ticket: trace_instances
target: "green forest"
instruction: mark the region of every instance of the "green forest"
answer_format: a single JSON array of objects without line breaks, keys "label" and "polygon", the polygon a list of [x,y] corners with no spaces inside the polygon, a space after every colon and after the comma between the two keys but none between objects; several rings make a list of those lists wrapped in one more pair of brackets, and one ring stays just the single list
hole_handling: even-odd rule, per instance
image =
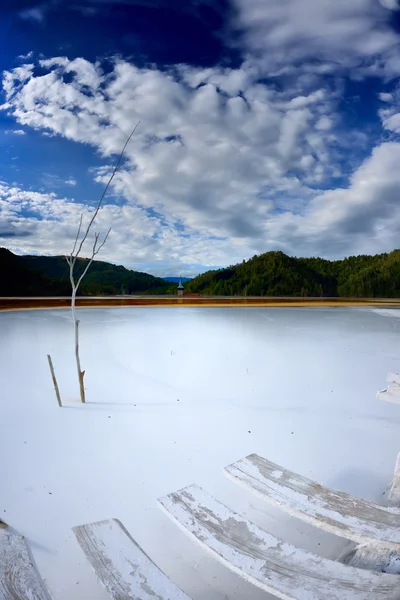
[{"label": "green forest", "polygon": [[[392,252],[373,256],[366,255],[352,256],[341,260],[331,261],[320,258],[295,258],[278,251],[268,252],[227,268],[208,271],[185,283],[185,292],[214,296],[275,296],[392,298],[400,296],[400,249]],[[64,257],[18,256],[4,248],[0,248],[0,296],[67,296],[71,294],[68,266]],[[94,261],[80,287],[79,295],[92,296],[130,294],[170,295],[176,293],[177,284],[148,274],[134,271],[102,261]],[[87,263],[87,259],[78,259],[76,275],[80,274]]]},{"label": "green forest", "polygon": [[256,256],[239,264],[222,269],[209,271],[196,277],[185,285],[185,291],[207,295],[274,296],[342,297],[400,297],[400,249],[390,253],[371,256],[366,255],[352,256],[341,260],[331,261],[320,258],[293,258],[277,250]]},{"label": "green forest", "polygon": [[[67,296],[71,294],[71,285],[69,279],[69,268],[64,256],[18,256],[4,248],[0,248],[0,296]],[[129,294],[175,294],[176,284],[164,280],[145,273],[134,271],[102,261],[93,261],[78,291],[78,295],[87,296]],[[76,279],[81,274],[89,259],[78,259],[75,271]]]}]

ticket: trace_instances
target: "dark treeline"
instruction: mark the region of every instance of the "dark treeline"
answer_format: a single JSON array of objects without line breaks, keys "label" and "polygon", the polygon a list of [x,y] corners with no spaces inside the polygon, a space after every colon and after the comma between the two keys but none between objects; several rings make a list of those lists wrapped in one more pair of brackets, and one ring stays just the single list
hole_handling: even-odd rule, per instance
[{"label": "dark treeline", "polygon": [[206,295],[280,296],[339,297],[400,297],[400,250],[396,250],[388,254],[351,256],[342,260],[331,261],[319,258],[298,258],[290,257],[281,252],[272,251],[252,258],[239,264],[223,269],[209,271],[196,277],[185,285],[185,290]]},{"label": "dark treeline", "polygon": [[[332,261],[319,258],[298,258],[290,257],[281,252],[268,252],[228,268],[209,271],[185,283],[185,291],[207,295],[343,297],[377,297],[386,298],[400,297],[400,249],[387,254],[351,256],[342,260]],[[71,294],[68,266],[64,257],[18,256],[0,247],[0,296],[67,296]],[[93,261],[79,291],[79,295],[158,294],[175,294],[177,285],[148,274],[134,271],[102,261]],[[81,272],[87,263],[87,259],[78,259],[76,276]]]},{"label": "dark treeline", "polygon": [[[43,256],[18,256],[4,248],[0,248],[0,296],[67,296],[71,294],[71,287],[69,279],[69,268],[64,256],[47,257]],[[78,295],[87,296],[127,294],[166,294],[175,292],[176,286],[160,278],[144,273],[134,271],[102,261],[93,261],[79,289]],[[87,259],[78,259],[75,272],[76,279],[81,274],[87,263]]]}]

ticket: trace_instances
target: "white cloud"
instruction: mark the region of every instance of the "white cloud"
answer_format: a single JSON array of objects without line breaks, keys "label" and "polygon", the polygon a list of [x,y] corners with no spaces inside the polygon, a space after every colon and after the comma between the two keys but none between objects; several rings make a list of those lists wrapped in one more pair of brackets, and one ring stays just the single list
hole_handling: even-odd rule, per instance
[{"label": "white cloud", "polygon": [[[105,232],[111,225],[112,232],[100,258],[144,270],[141,265],[154,265],[150,271],[160,275],[172,274],[171,263],[177,273],[192,276],[207,267],[237,263],[257,252],[280,248],[290,254],[340,257],[344,255],[389,251],[398,245],[398,232],[400,225],[400,207],[398,200],[400,189],[400,173],[397,167],[400,160],[400,144],[387,143],[379,146],[354,174],[348,189],[331,190],[317,194],[297,213],[286,212],[270,215],[264,225],[264,239],[241,238],[236,240],[227,238],[213,239],[206,232],[188,228],[182,232],[178,221],[150,213],[145,209],[127,202],[120,205],[106,204],[99,213],[96,230]],[[3,182],[0,186],[0,238],[2,244],[15,251],[61,254],[68,252],[75,234],[80,214],[84,214],[84,224],[90,219],[92,208],[54,194],[43,194],[8,185]],[[90,239],[85,251],[90,252]]]},{"label": "white cloud", "polygon": [[[332,186],[332,177],[341,176],[342,153],[364,142],[365,133],[340,130],[340,115],[336,113],[337,92],[320,86],[306,95],[286,89],[281,92],[260,82],[247,63],[239,69],[196,69],[185,66],[168,70],[138,68],[124,60],[116,60],[113,70],[104,75],[100,66],[81,59],[74,61],[61,57],[40,63],[48,72],[35,77],[30,64],[6,73],[4,78],[7,101],[3,108],[21,124],[81,143],[90,144],[106,158],[119,152],[131,128],[140,120],[140,125],[127,150],[128,165],[115,177],[111,192],[119,198],[118,205],[107,204],[102,211],[100,226],[105,230],[111,225],[114,231],[102,258],[126,264],[172,263],[213,266],[230,264],[260,252],[279,248],[292,254],[336,256],[351,253],[383,251],[398,245],[394,228],[400,224],[400,216],[393,201],[393,193],[400,194],[400,184],[393,161],[400,158],[400,144],[383,144],[355,171],[348,188],[320,191],[317,186]],[[18,213],[14,227],[26,225],[35,235],[21,238],[25,249],[51,252],[65,252],[72,237],[78,213],[86,208],[66,199],[43,195],[33,196],[19,189],[15,196],[28,202],[28,216]],[[109,166],[96,171],[94,177],[102,185],[107,181],[113,160],[108,159]],[[8,209],[15,207],[8,189],[4,192]],[[388,235],[383,238],[378,223],[387,225]],[[31,216],[36,202],[42,218]],[[65,84],[63,77],[64,72],[72,73],[72,80]],[[393,116],[393,106],[384,104],[391,113],[384,118]],[[48,188],[54,187],[54,177],[48,180]],[[182,267],[182,275],[189,272],[192,267]]]},{"label": "white cloud", "polygon": [[5,130],[4,134],[10,134],[17,135],[21,136],[26,134],[27,133],[23,130],[19,129],[13,129],[9,130]]},{"label": "white cloud", "polygon": [[379,0],[382,5],[386,8],[387,8],[391,10],[399,10],[400,8],[399,0]]},{"label": "white cloud", "polygon": [[386,93],[378,94],[381,101],[385,102],[385,106],[379,110],[379,115],[381,119],[383,127],[387,130],[397,134],[400,134],[400,86],[390,94]]},{"label": "white cloud", "polygon": [[65,57],[58,57],[50,59],[40,60],[39,63],[42,68],[49,69],[55,67],[59,67],[62,72],[74,74],[74,82],[79,90],[79,86],[86,86],[93,91],[97,89],[101,82],[101,71],[98,64],[94,64],[82,58],[77,58],[71,61]]},{"label": "white cloud", "polygon": [[398,202],[400,191],[400,170],[396,167],[400,158],[400,144],[392,142],[383,144],[375,148],[371,156],[354,172],[348,189],[335,189],[318,194],[310,201],[302,215],[287,214],[276,217],[269,225],[269,231],[276,239],[285,240],[282,248],[290,251],[295,247],[298,254],[308,254],[338,256],[353,254],[385,252],[398,247],[398,232],[400,225],[400,206]]},{"label": "white cloud", "polygon": [[392,102],[394,99],[392,94],[388,93],[379,93],[379,99],[384,102]]},{"label": "white cloud", "polygon": [[40,181],[43,187],[38,191],[47,190],[52,190],[52,191],[60,189],[66,186],[74,187],[78,184],[74,177],[70,176],[66,179],[57,173],[44,171],[40,174]]},{"label": "white cloud", "polygon": [[389,116],[383,120],[383,124],[385,128],[395,133],[400,134],[400,112],[399,112]]},{"label": "white cloud", "polygon": [[[131,169],[115,179],[115,190],[129,200],[182,220],[185,226],[209,231],[212,235],[240,237],[249,235],[262,236],[262,226],[274,204],[270,189],[276,186],[280,193],[295,191],[307,198],[310,192],[301,185],[302,174],[287,176],[289,170],[297,169],[302,156],[312,153],[316,156],[315,177],[320,182],[331,173],[329,138],[317,129],[322,114],[334,110],[335,96],[320,89],[305,97],[280,93],[258,83],[246,69],[212,71],[186,68],[180,72],[138,68],[125,61],[117,60],[113,72],[106,75],[102,74],[100,67],[82,59],[71,61],[62,57],[40,62],[42,68],[50,69],[47,74],[26,79],[24,72],[15,70],[5,74],[6,108],[22,124],[64,136],[77,142],[93,144],[105,157],[120,150],[131,127],[140,119],[140,126],[128,149]],[[64,83],[62,76],[65,71],[74,75],[71,83]],[[307,169],[308,182],[313,178],[313,166]],[[247,215],[242,214],[244,205],[248,207]]]},{"label": "white cloud", "polygon": [[[213,241],[211,249],[209,238],[194,231],[190,232],[190,238],[180,232],[173,222],[150,215],[142,208],[125,204],[117,206],[106,203],[99,212],[94,231],[105,232],[112,226],[111,233],[98,259],[107,260],[144,271],[143,265],[153,264],[155,268],[146,270],[161,275],[171,273],[170,267],[171,263],[176,264],[176,269],[184,275],[192,275],[200,270],[198,264],[213,266],[215,260],[225,262],[232,258],[239,261],[242,255],[239,251],[234,253],[226,241]],[[91,218],[93,207],[84,205],[67,198],[62,198],[53,193],[47,194],[30,191],[0,182],[0,244],[15,252],[51,254],[64,254],[69,252],[77,231],[80,215],[84,215],[84,227]],[[83,255],[90,253],[93,234],[84,246]]]},{"label": "white cloud", "polygon": [[323,131],[328,131],[333,128],[333,123],[332,119],[324,115],[318,121],[316,125],[316,129]]},{"label": "white cloud", "polygon": [[400,39],[390,25],[390,13],[386,8],[396,8],[395,0],[354,0],[233,0],[237,11],[235,40],[237,40],[237,30],[241,31],[246,48],[254,56],[258,56],[265,69],[281,68],[285,65],[292,65],[309,61],[311,70],[320,68],[320,63],[329,63],[336,71],[341,67],[350,67],[354,70],[358,67],[363,68],[374,58],[375,70],[391,70],[393,75],[400,74],[398,61],[394,60],[394,56],[399,57],[398,44]]},{"label": "white cloud", "polygon": [[3,82],[2,80],[3,89],[7,97],[10,98],[17,90],[19,86],[23,86],[26,81],[29,80],[32,75],[34,64],[30,63],[31,64],[25,64],[19,67],[15,68],[11,71],[4,71],[3,74]]},{"label": "white cloud", "polygon": [[22,61],[31,59],[33,57],[34,53],[33,51],[29,51],[27,54],[23,55],[23,54],[18,56],[18,59],[22,60]]}]

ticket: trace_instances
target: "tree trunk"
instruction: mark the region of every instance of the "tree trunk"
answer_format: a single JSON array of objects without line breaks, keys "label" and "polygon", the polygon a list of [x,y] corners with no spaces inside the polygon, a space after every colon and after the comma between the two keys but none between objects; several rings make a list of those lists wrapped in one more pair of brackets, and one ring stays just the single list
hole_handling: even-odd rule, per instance
[{"label": "tree trunk", "polygon": [[75,351],[76,361],[80,391],[80,398],[82,403],[85,403],[84,374],[86,372],[81,370],[79,351],[79,320],[75,320]]},{"label": "tree trunk", "polygon": [[85,403],[86,399],[85,398],[84,377],[85,371],[82,371],[81,368],[79,352],[79,320],[76,319],[75,307],[76,293],[77,289],[76,286],[73,290],[71,301],[71,306],[74,325],[75,335],[75,352],[77,371],[80,390],[80,398],[82,403]]}]

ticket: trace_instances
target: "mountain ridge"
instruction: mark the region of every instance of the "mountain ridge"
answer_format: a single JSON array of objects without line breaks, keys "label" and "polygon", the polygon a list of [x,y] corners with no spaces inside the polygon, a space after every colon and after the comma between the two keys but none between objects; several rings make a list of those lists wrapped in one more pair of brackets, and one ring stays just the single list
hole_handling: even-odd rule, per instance
[{"label": "mountain ridge", "polygon": [[390,253],[375,255],[360,255],[332,261],[316,257],[306,258],[291,257],[279,251],[272,251],[254,256],[250,259],[223,269],[208,271],[196,277],[185,285],[185,291],[209,295],[276,296],[341,297],[400,297],[400,250],[395,250]]},{"label": "mountain ridge", "polygon": [[[208,271],[192,279],[182,278],[186,292],[214,296],[269,296],[318,297],[393,298],[400,297],[400,249],[389,253],[353,256],[333,261],[316,257],[306,258],[291,257],[279,251],[266,252],[225,268]],[[19,256],[4,248],[0,248],[0,296],[68,296],[71,292],[68,266],[64,256]],[[147,294],[154,295],[175,295],[179,278],[161,278],[102,261],[93,262],[79,289],[79,295],[86,296]],[[88,259],[82,258],[77,261],[76,272],[77,277],[86,266]]]},{"label": "mountain ridge", "polygon": [[[15,295],[22,296],[45,296],[49,295],[62,296],[71,295],[71,287],[69,279],[69,268],[64,256],[51,256],[17,255],[5,248],[0,248],[0,295],[5,296]],[[163,294],[174,293],[175,285],[162,279],[149,274],[131,270],[103,261],[93,261],[79,288],[78,293],[83,296],[128,294]],[[76,264],[75,273],[76,278],[82,273],[89,259],[79,258]]]}]

